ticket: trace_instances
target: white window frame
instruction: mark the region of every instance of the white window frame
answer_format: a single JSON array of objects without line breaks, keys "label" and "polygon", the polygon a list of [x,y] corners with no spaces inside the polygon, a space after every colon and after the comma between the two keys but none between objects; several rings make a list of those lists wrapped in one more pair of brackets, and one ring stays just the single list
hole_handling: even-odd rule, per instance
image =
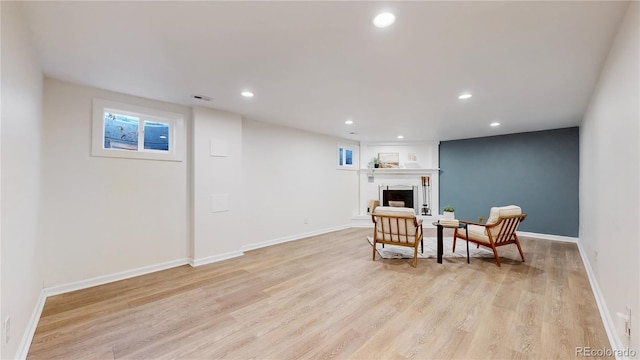
[{"label": "white window frame", "polygon": [[[359,170],[359,146],[354,144],[338,144],[336,150],[336,158],[338,161],[337,165],[337,169],[346,170]],[[346,150],[350,150],[352,153],[352,164],[347,166],[346,161]],[[340,159],[340,148],[344,149],[343,154],[343,165],[340,165],[339,161]]]},{"label": "white window frame", "polygon": [[[171,161],[184,161],[185,127],[183,114],[168,112],[150,108],[102,99],[94,98],[93,103],[92,142],[92,156],[124,158]],[[138,136],[138,150],[128,150],[112,148],[104,148],[104,112],[110,112],[139,118],[141,129]],[[169,151],[148,149],[144,149],[144,121],[164,123],[169,125]]]}]

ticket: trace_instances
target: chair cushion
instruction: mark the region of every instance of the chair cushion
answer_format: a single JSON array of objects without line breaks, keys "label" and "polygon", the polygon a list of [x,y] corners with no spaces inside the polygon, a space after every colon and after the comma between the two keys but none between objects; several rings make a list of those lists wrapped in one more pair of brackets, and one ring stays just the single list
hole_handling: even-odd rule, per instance
[{"label": "chair cushion", "polygon": [[[490,244],[490,241],[485,231],[486,231],[484,226],[472,225],[467,225],[468,229],[469,239],[483,243]],[[464,229],[458,229],[457,232],[459,238],[466,238],[466,233]]]},{"label": "chair cushion", "polygon": [[380,206],[380,201],[378,200],[370,200],[369,203],[369,212],[370,214],[374,212],[375,209],[379,206]]},{"label": "chair cushion", "polygon": [[[500,217],[503,217],[517,215],[521,215],[522,213],[521,208],[515,205],[507,205],[509,206],[495,207],[491,207],[490,215],[485,225],[492,225],[497,223]],[[490,228],[491,234],[494,237],[498,235],[502,227],[502,223],[501,225]]]},{"label": "chair cushion", "polygon": [[410,208],[400,207],[379,206],[375,208],[373,215],[387,215],[394,216],[411,217],[415,217],[415,213],[414,209]]},{"label": "chair cushion", "polygon": [[486,223],[488,225],[492,225],[498,222],[499,217],[510,216],[515,215],[519,215],[522,213],[521,208],[515,205],[507,205],[509,206],[496,207],[492,207],[490,213],[489,217]]}]

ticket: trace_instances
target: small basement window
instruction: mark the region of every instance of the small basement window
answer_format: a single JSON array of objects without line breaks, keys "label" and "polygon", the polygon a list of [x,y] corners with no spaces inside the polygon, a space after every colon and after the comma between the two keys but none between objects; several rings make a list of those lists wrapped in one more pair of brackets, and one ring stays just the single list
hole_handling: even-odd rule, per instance
[{"label": "small basement window", "polygon": [[357,145],[350,145],[338,144],[337,151],[338,159],[338,169],[345,169],[358,170],[358,150],[359,150]]},{"label": "small basement window", "polygon": [[160,160],[177,161],[182,161],[182,152],[184,132],[184,120],[182,114],[173,113],[100,99],[94,99],[93,106],[93,134],[92,155],[98,156]]}]

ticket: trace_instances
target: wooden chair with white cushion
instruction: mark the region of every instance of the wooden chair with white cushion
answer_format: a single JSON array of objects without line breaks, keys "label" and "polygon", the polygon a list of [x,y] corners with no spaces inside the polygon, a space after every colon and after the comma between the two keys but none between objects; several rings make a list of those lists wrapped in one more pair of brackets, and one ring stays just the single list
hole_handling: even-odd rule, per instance
[{"label": "wooden chair with white cushion", "polygon": [[461,231],[455,230],[453,241],[453,250],[455,253],[456,240],[461,239],[487,247],[493,250],[497,265],[501,266],[500,260],[498,256],[496,248],[500,246],[511,244],[516,244],[523,262],[525,261],[523,253],[516,231],[520,223],[525,219],[527,215],[523,214],[520,207],[513,205],[499,207],[492,207],[489,217],[485,224],[463,221],[460,222],[467,224],[468,235],[469,239],[466,239],[465,231]]},{"label": "wooden chair with white cushion", "polygon": [[[385,244],[412,247],[414,250],[413,268],[417,266],[417,258],[418,244],[423,245],[423,237],[422,220],[417,220],[414,209],[409,208],[397,207],[380,206],[375,208],[372,217],[374,224],[373,247],[373,259],[375,262],[376,248],[376,243]],[[424,252],[422,247],[421,252]]]}]

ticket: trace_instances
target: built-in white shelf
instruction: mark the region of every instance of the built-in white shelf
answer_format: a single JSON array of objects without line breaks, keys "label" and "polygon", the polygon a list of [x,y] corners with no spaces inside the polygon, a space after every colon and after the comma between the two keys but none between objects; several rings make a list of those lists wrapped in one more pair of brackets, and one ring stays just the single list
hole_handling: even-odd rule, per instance
[{"label": "built-in white shelf", "polygon": [[385,175],[417,175],[430,174],[439,172],[438,168],[434,169],[418,168],[364,168],[359,170],[361,173]]}]

